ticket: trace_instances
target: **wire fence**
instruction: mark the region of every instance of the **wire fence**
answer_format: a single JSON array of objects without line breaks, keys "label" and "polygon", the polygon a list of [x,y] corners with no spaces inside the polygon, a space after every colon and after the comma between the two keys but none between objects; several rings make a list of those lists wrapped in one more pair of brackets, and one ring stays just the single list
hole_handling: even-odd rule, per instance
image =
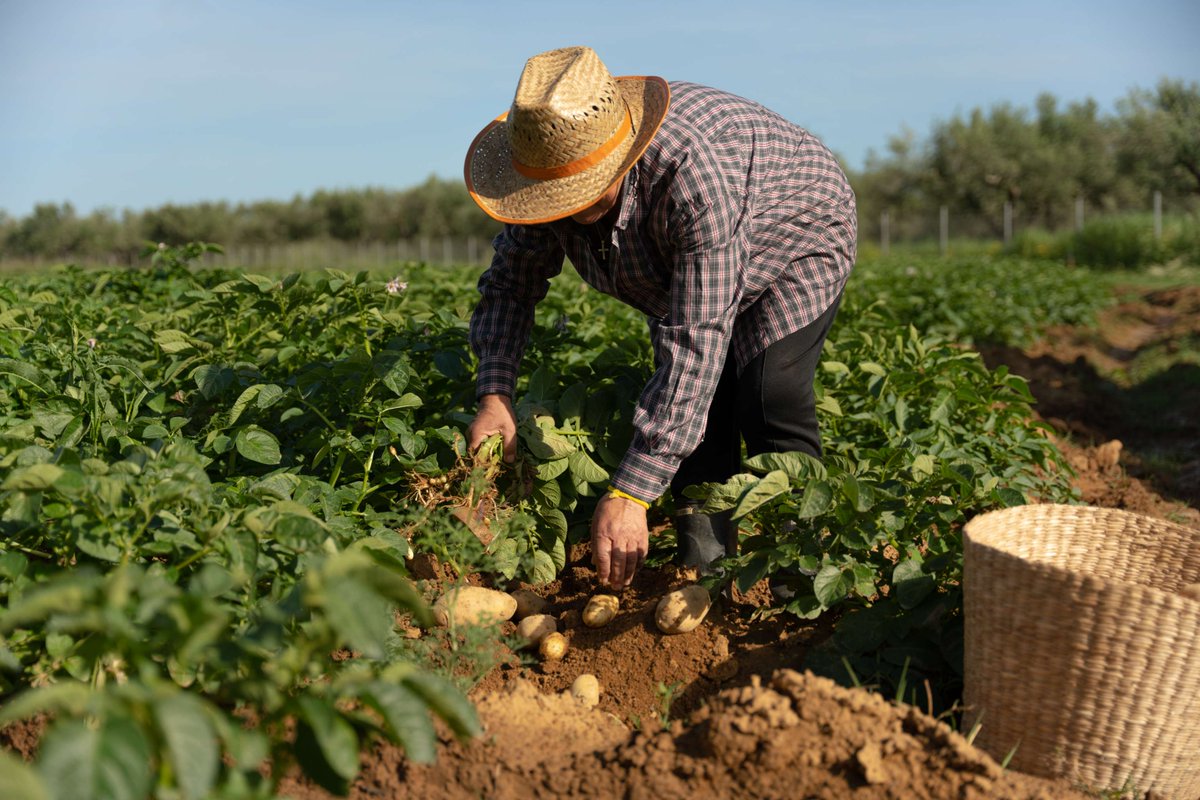
[{"label": "wire fence", "polygon": [[[944,256],[955,239],[997,243],[1007,247],[1012,244],[1015,237],[1026,231],[1051,232],[1082,231],[1088,220],[1104,214],[1103,209],[1089,208],[1083,198],[1078,198],[1052,213],[1032,220],[1018,203],[1006,202],[992,214],[983,214],[976,211],[964,211],[944,205],[937,208],[914,211],[890,208],[868,218],[859,220],[860,241],[878,245],[881,252],[886,253],[894,246],[904,246],[917,243],[930,244],[935,242]],[[1156,241],[1161,240],[1163,233],[1163,200],[1160,192],[1155,192],[1147,212],[1149,216],[1146,233],[1151,233]]]},{"label": "wire fence", "polygon": [[[201,265],[235,267],[255,271],[297,271],[328,268],[348,270],[385,269],[396,264],[415,261],[438,265],[476,265],[482,267],[490,263],[492,254],[491,240],[483,237],[416,237],[390,242],[347,242],[336,240],[317,240],[264,244],[236,244],[225,247],[225,254],[205,254]],[[1007,203],[994,214],[986,215],[943,206],[919,211],[891,208],[878,213],[859,213],[859,244],[877,248],[883,253],[916,245],[946,255],[954,242],[988,243],[1007,247],[1024,231],[1081,230],[1087,221],[1104,211],[1088,207],[1081,197],[1061,208],[1052,221],[1028,219],[1019,204]],[[137,255],[12,257],[0,252],[0,271],[30,271],[66,263],[87,267],[134,267],[144,262]],[[1156,192],[1148,209],[1147,230],[1159,241],[1163,230],[1163,205],[1161,193]]]}]

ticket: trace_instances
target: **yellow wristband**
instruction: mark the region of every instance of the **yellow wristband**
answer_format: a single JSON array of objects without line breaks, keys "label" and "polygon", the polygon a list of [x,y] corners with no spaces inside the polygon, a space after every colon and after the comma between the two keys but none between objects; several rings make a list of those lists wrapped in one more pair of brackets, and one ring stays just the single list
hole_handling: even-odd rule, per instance
[{"label": "yellow wristband", "polygon": [[610,486],[608,490],[608,496],[618,498],[626,499],[634,502],[642,506],[643,508],[648,510],[650,507],[650,503],[620,490]]}]

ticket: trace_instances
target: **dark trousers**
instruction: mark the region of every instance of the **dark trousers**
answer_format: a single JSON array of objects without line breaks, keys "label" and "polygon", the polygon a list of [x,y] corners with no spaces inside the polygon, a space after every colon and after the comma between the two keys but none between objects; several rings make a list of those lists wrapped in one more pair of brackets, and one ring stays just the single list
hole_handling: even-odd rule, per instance
[{"label": "dark trousers", "polygon": [[682,493],[683,488],[705,482],[723,482],[741,470],[741,439],[745,440],[748,456],[769,452],[801,451],[820,458],[822,453],[813,386],[815,371],[825,341],[840,303],[840,296],[829,309],[806,327],[771,345],[748,364],[739,375],[732,354],[728,354],[709,412],[703,440],[694,452],[684,459],[670,485],[677,505],[692,504]]}]

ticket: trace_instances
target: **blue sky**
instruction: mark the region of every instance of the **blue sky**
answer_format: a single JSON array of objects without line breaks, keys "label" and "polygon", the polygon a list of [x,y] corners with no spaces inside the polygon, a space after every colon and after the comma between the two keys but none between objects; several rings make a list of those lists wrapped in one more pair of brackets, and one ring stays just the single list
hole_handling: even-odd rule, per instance
[{"label": "blue sky", "polygon": [[1195,0],[944,2],[738,1],[470,2],[463,0],[309,2],[120,0],[0,0],[0,209],[15,217],[29,213],[37,202],[71,202],[83,214],[100,207],[142,209],[173,201],[285,199],[321,188],[407,188],[433,174],[458,179],[464,151],[478,129],[508,106],[524,60],[536,52],[573,44],[591,44],[616,74],[652,74],[716,85],[762,102],[819,135],[854,168],[906,126],[923,139],[933,122],[1003,101],[1030,108],[1039,92],[1049,91],[1065,102],[1092,96],[1107,110],[1133,87],[1151,88],[1162,76],[1200,81],[1200,3]]}]

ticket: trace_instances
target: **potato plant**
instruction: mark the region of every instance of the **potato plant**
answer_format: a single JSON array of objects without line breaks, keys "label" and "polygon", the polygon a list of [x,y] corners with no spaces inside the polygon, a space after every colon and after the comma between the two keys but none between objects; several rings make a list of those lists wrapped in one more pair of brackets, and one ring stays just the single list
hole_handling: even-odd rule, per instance
[{"label": "potato plant", "polygon": [[[416,761],[434,756],[433,714],[463,736],[478,730],[474,714],[435,648],[397,633],[396,620],[431,625],[431,612],[406,566],[414,549],[432,552],[460,571],[489,571],[497,581],[549,582],[564,566],[568,543],[584,538],[596,499],[632,435],[632,408],[653,367],[643,319],[565,275],[540,306],[516,396],[520,447],[515,465],[498,464],[495,441],[479,454],[466,453],[463,434],[475,402],[466,326],[476,297],[473,272],[404,264],[400,276],[340,272],[271,276],[189,266],[209,245],[151,248],[146,268],[124,271],[53,270],[0,288],[0,722],[50,714],[37,764],[0,763],[24,797],[269,797],[286,764],[297,762],[321,785],[341,791],[357,774],[358,753],[374,735],[391,738]],[[1018,377],[990,371],[954,341],[989,329],[986,303],[950,309],[941,299],[920,300],[921,282],[907,283],[903,303],[886,294],[865,265],[853,281],[821,370],[820,405],[828,450],[824,465],[791,455],[761,457],[707,500],[736,508],[748,537],[729,574],[744,585],[766,576],[793,587],[786,611],[809,617],[831,610],[842,615],[835,641],[861,675],[937,657],[954,664],[961,520],[985,507],[1062,496],[1062,464],[1029,416],[1030,399]],[[1082,309],[1091,301],[1080,276],[1063,274],[1058,299]],[[1013,261],[1003,271],[1015,284],[1050,267]],[[948,273],[933,264],[925,284],[933,292]],[[937,336],[899,321],[919,317]]]}]

